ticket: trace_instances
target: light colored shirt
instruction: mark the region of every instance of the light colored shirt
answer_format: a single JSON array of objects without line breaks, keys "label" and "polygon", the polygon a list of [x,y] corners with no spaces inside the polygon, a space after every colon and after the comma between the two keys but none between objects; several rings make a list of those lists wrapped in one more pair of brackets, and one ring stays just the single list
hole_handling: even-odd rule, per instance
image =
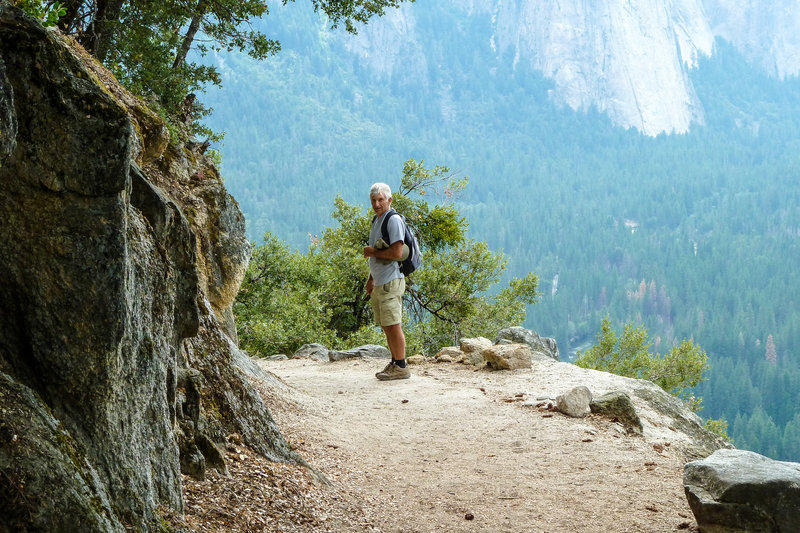
[{"label": "light colored shirt", "polygon": [[[383,285],[395,279],[404,277],[399,269],[399,261],[383,260],[374,257],[370,257],[369,262],[370,272],[373,278],[375,286]],[[401,216],[392,216],[387,225],[387,230],[389,241],[385,244],[390,245],[398,241],[403,241],[405,230]],[[375,247],[378,240],[382,239],[381,228],[383,221],[389,212],[387,209],[387,212],[376,218],[371,228],[369,238],[368,245]]]}]

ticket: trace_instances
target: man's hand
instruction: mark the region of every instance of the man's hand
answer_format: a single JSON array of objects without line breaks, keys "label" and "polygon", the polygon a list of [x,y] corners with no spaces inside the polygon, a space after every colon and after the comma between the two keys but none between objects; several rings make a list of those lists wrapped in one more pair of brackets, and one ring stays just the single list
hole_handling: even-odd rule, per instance
[{"label": "man's hand", "polygon": [[369,246],[367,246],[363,248],[363,256],[366,258],[370,257],[374,257],[377,250],[375,247]]},{"label": "man's hand", "polygon": [[371,275],[370,276],[366,284],[366,291],[368,295],[372,295],[371,294],[374,288],[374,281]]}]

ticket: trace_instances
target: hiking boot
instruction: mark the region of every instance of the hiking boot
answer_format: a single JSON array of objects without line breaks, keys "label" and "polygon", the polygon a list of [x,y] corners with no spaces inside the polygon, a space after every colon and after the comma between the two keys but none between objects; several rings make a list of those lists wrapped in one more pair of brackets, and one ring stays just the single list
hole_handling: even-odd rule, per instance
[{"label": "hiking boot", "polygon": [[407,367],[401,368],[394,364],[389,364],[385,370],[376,374],[377,379],[383,381],[403,379],[407,379],[410,378],[410,372]]},{"label": "hiking boot", "polygon": [[391,361],[380,371],[375,374],[376,378],[379,378],[380,375],[385,373],[390,370],[390,367],[394,366],[394,364],[393,360],[389,360]]}]

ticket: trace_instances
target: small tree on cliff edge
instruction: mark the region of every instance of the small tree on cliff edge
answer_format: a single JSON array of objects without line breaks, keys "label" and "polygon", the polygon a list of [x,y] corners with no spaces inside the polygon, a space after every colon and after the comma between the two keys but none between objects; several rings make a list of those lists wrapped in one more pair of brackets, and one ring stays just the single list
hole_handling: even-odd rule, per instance
[{"label": "small tree on cliff edge", "polygon": [[[703,373],[709,368],[706,352],[689,340],[684,340],[665,355],[649,353],[648,331],[643,327],[634,328],[632,324],[626,324],[622,335],[618,337],[611,327],[610,319],[605,317],[597,337],[597,344],[584,352],[578,352],[575,364],[582,367],[605,371],[623,376],[652,381],[668,392],[684,400],[692,411],[700,411],[702,407],[702,399],[691,395],[690,389],[703,381]],[[727,423],[724,419],[706,420],[705,428],[727,440],[731,440],[727,434]]]},{"label": "small tree on cliff edge", "polygon": [[[685,340],[664,355],[650,354],[650,344],[647,339],[647,330],[643,327],[634,328],[632,324],[626,324],[621,337],[611,328],[611,320],[606,316],[597,337],[597,343],[583,353],[579,351],[575,364],[584,368],[591,368],[623,376],[651,381],[666,391],[684,400],[692,411],[700,411],[702,407],[702,399],[691,395],[690,389],[703,380],[703,374],[708,368],[708,358],[705,351],[689,340]],[[724,419],[706,420],[705,428],[725,439],[730,440],[727,433],[728,424]]]},{"label": "small tree on cliff edge", "polygon": [[643,327],[635,327],[631,324],[626,324],[620,337],[611,328],[610,319],[605,317],[597,337],[597,343],[582,354],[579,350],[575,365],[605,371],[619,375],[652,381],[668,392],[685,400],[695,411],[700,409],[699,401],[689,394],[689,389],[701,382],[704,371],[708,369],[707,354],[690,340],[684,340],[665,355],[651,354],[647,330]]}]

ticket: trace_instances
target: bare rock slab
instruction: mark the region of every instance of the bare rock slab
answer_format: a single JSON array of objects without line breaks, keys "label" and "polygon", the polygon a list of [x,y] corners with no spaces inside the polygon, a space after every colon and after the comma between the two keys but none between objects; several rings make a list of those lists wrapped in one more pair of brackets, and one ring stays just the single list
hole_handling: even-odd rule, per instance
[{"label": "bare rock slab", "polygon": [[742,450],[721,449],[704,459],[687,463],[684,468],[684,488],[690,506],[701,531],[717,533],[784,533],[800,531],[800,464],[776,461],[753,452]]},{"label": "bare rock slab", "polygon": [[435,358],[437,362],[449,363],[454,362],[459,362],[463,361],[464,354],[458,347],[452,346],[447,346],[449,347],[444,347],[436,354]]},{"label": "bare rock slab", "polygon": [[300,347],[292,356],[296,358],[308,358],[320,361],[325,361],[329,360],[329,352],[328,348],[321,344],[317,343],[312,343],[310,344],[306,344]]}]

